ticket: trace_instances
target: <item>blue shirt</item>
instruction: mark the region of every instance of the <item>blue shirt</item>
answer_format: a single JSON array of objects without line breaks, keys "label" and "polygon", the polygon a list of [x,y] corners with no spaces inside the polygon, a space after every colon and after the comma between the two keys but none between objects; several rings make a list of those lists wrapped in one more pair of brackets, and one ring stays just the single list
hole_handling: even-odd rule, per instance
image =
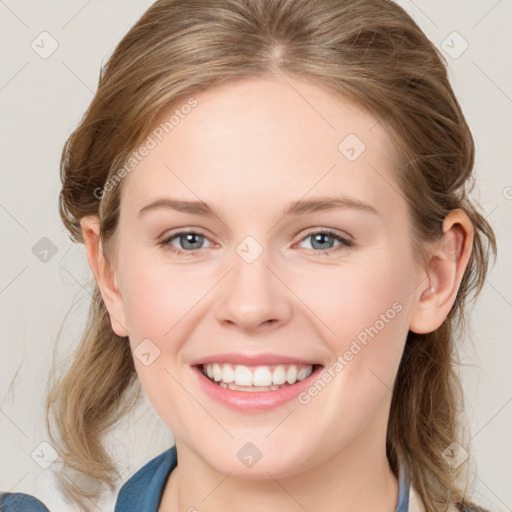
[{"label": "blue shirt", "polygon": [[[121,488],[118,494],[114,512],[157,512],[159,504],[167,477],[177,464],[177,455],[175,445],[173,447],[151,460],[136,472]],[[21,493],[7,493],[0,496],[0,512],[49,512],[46,506],[40,501],[29,495]],[[397,506],[394,512],[408,512],[409,494],[409,481],[404,466],[400,465],[399,470],[399,494]]]}]

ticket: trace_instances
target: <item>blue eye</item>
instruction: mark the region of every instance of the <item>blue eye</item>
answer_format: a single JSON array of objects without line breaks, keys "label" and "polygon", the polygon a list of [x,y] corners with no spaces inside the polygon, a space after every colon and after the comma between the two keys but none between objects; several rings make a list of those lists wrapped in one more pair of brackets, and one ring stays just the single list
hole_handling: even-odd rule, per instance
[{"label": "blue eye", "polygon": [[348,248],[352,247],[354,245],[353,242],[335,232],[331,230],[324,230],[311,232],[302,240],[312,240],[311,244],[313,249],[317,249],[321,251],[328,251],[334,248],[333,244],[336,240],[339,242],[338,246],[344,246]]},{"label": "blue eye", "polygon": [[[189,254],[201,249],[203,241],[208,239],[203,234],[193,231],[184,231],[172,235],[159,243],[166,248],[165,249],[178,254]],[[176,238],[182,248],[175,247],[171,242]]]},{"label": "blue eye", "polygon": [[[203,243],[208,239],[203,233],[196,231],[182,231],[171,235],[166,238],[159,243],[164,249],[176,254],[191,256],[203,248]],[[354,242],[340,235],[337,232],[327,229],[309,232],[300,242],[310,239],[312,242],[312,248],[314,252],[327,251],[332,252],[341,248],[350,248],[354,246]],[[172,243],[176,240],[178,241],[179,247]],[[336,241],[338,244],[334,245]]]}]

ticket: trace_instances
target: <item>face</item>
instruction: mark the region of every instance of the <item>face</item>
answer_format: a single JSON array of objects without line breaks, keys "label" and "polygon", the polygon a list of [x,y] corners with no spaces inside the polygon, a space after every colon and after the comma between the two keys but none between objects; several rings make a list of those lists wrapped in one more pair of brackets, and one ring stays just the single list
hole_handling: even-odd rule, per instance
[{"label": "face", "polygon": [[[277,478],[293,474],[299,467],[313,467],[335,456],[369,457],[384,446],[392,388],[407,335],[417,277],[413,263],[407,206],[393,177],[391,137],[373,116],[313,85],[300,81],[263,78],[226,83],[197,94],[191,108],[183,108],[189,97],[162,114],[148,144],[148,152],[122,182],[116,275],[127,329],[140,382],[152,405],[179,442],[215,470],[253,477],[270,474]],[[165,131],[162,126],[178,108],[180,114]]]}]

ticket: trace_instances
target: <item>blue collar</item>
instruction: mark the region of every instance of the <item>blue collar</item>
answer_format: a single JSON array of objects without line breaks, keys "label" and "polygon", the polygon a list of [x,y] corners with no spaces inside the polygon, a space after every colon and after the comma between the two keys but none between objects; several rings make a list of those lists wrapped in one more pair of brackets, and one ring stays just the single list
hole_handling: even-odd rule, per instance
[{"label": "blue collar", "polygon": [[397,506],[394,512],[408,512],[409,508],[409,496],[410,484],[408,476],[408,467],[399,460],[399,476],[398,481],[399,485],[398,500]]},{"label": "blue collar", "polygon": [[[177,464],[177,458],[176,447],[174,446],[151,460],[134,474],[121,488],[118,495],[114,512],[133,512],[137,511],[152,512],[157,512],[162,493],[168,476]],[[408,512],[409,494],[409,482],[405,466],[400,463],[399,470],[399,493],[397,506],[394,512]]]}]

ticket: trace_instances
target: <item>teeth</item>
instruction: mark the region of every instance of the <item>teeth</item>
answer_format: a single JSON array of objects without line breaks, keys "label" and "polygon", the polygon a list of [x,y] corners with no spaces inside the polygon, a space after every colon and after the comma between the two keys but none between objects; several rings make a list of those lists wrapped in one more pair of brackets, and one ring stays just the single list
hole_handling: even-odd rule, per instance
[{"label": "teeth", "polygon": [[286,379],[289,384],[293,384],[296,382],[297,378],[297,368],[295,365],[291,365],[287,370],[286,375]]},{"label": "teeth", "polygon": [[234,381],[236,385],[243,386],[252,386],[252,374],[249,368],[244,366],[239,365],[235,367],[234,377]]},{"label": "teeth", "polygon": [[294,384],[307,378],[313,372],[313,365],[297,365],[293,364],[287,365],[249,367],[242,365],[221,364],[216,363],[203,365],[203,372],[211,380],[217,383],[223,388],[250,390],[246,388],[251,387],[250,391],[267,390],[273,390],[283,386]]},{"label": "teeth", "polygon": [[215,364],[213,366],[213,379],[216,381],[221,381],[222,379],[222,370],[220,366],[221,365]]},{"label": "teeth", "polygon": [[229,365],[223,365],[222,372],[222,378],[221,380],[225,383],[231,383],[235,381],[235,372],[233,368]]},{"label": "teeth", "polygon": [[300,369],[297,374],[297,380],[300,381],[301,381],[308,377],[311,373],[310,371],[308,374],[308,369],[305,367],[304,367]]},{"label": "teeth", "polygon": [[277,365],[272,374],[272,380],[273,384],[277,385],[281,385],[285,383],[286,381],[286,374],[287,376],[286,368],[282,365]]},{"label": "teeth", "polygon": [[252,375],[252,380],[253,380],[252,384],[255,386],[269,386],[273,384],[272,374],[269,368],[265,366],[257,367],[254,371]]}]

